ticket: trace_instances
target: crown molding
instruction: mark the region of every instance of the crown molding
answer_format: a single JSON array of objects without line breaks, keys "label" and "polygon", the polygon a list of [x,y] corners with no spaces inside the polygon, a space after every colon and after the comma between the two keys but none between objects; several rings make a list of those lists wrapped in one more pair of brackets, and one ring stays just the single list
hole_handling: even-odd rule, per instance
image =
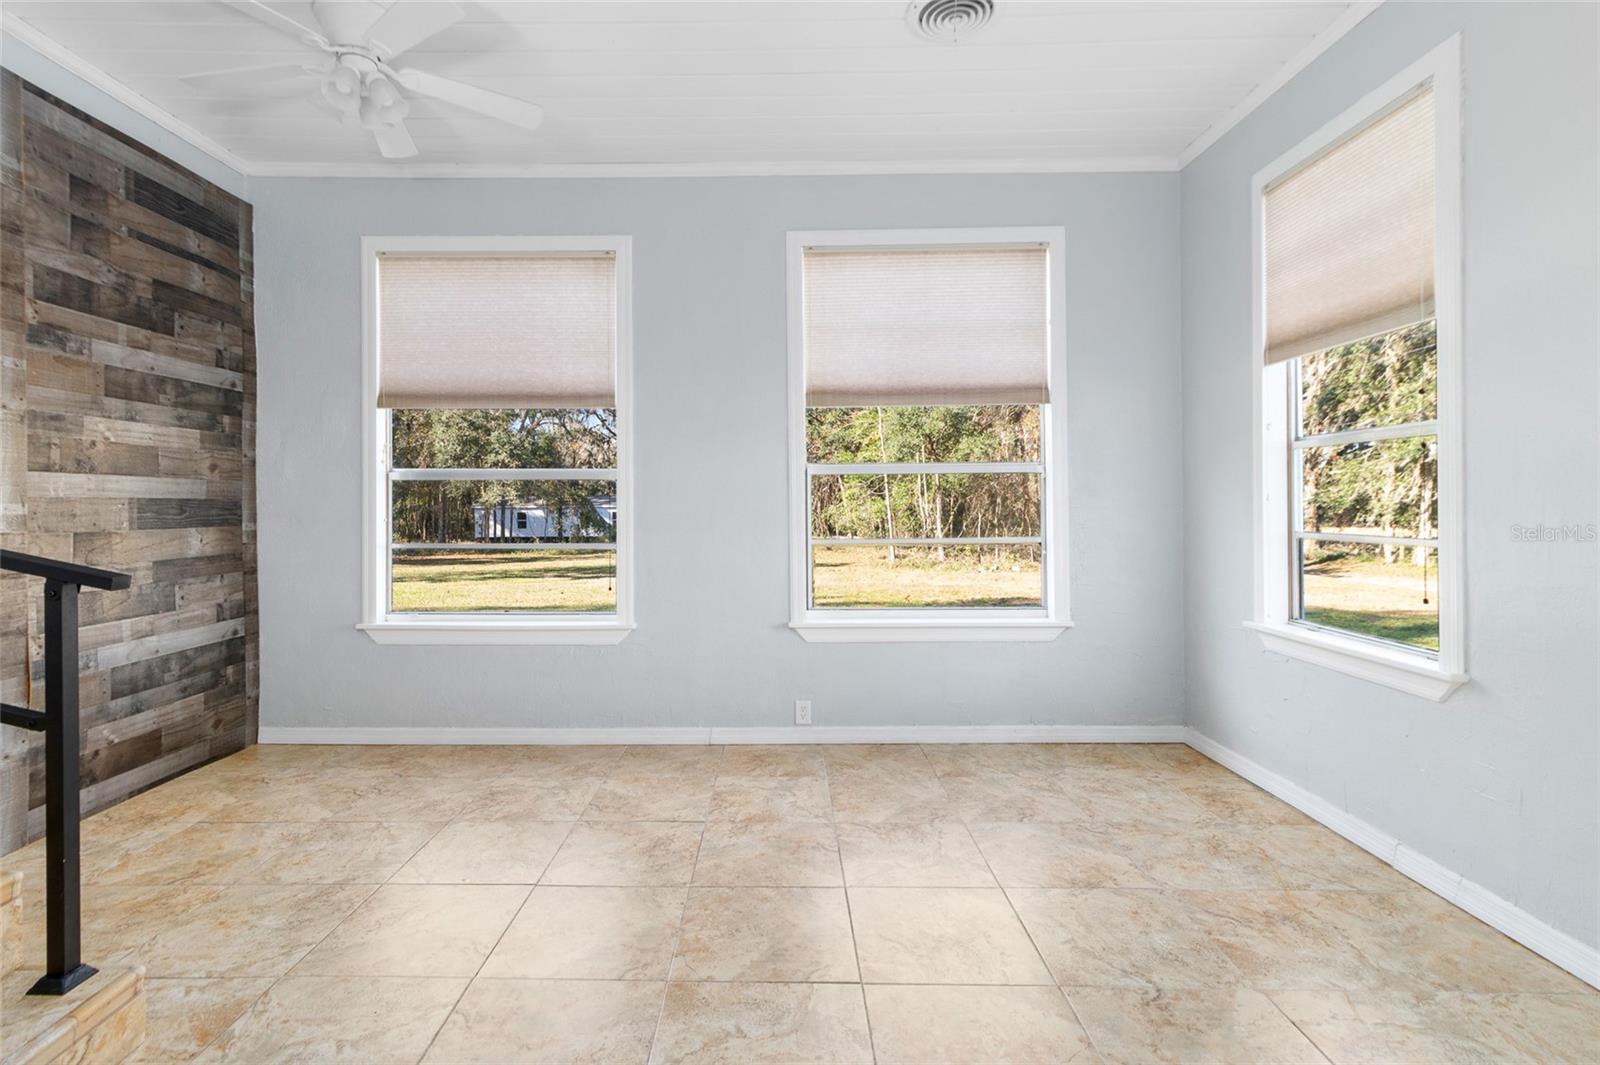
[{"label": "crown molding", "polygon": [[1270,77],[1258,85],[1219,120],[1200,134],[1177,155],[1177,169],[1181,170],[1212,146],[1280,89],[1382,5],[1383,0],[1363,0],[1350,4],[1335,20],[1313,37],[1306,47],[1287,61]]},{"label": "crown molding", "polygon": [[1180,168],[1177,159],[1169,157],[1119,157],[1099,159],[1038,160],[1034,159],[978,160],[704,163],[558,163],[524,164],[379,163],[264,163],[255,165],[248,171],[254,177],[315,178],[387,178],[428,179],[695,177],[776,177],[831,176],[1174,172]]},{"label": "crown molding", "polygon": [[0,12],[0,29],[42,56],[102,93],[187,143],[194,148],[241,176],[250,175],[250,167],[244,160],[195,128],[135,91],[9,12]]}]

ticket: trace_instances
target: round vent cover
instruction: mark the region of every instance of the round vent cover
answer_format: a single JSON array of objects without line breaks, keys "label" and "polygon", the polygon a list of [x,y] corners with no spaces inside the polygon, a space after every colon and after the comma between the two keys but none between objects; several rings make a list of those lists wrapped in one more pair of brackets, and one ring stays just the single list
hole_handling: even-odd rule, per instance
[{"label": "round vent cover", "polygon": [[992,18],[994,11],[994,0],[915,0],[908,6],[907,22],[919,35],[931,40],[953,43],[966,39],[982,29]]}]

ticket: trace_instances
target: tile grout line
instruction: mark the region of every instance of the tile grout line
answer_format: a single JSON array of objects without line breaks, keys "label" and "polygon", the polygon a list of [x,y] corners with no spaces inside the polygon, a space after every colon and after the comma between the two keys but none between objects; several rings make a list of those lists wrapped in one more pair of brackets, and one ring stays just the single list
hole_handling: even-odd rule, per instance
[{"label": "tile grout line", "polygon": [[619,749],[618,754],[610,762],[600,780],[579,812],[575,820],[582,823],[597,797],[604,788],[633,747],[625,745]]},{"label": "tile grout line", "polygon": [[956,820],[963,824],[967,823],[966,818],[960,815],[956,809],[949,791],[945,786],[943,778],[926,751],[926,744],[918,743],[916,747],[940,792],[943,797],[945,809],[956,816]]},{"label": "tile grout line", "polygon": [[432,841],[448,827],[451,822],[443,822],[404,860],[400,863],[379,886],[385,886],[394,882],[394,877],[399,875]]},{"label": "tile grout line", "polygon": [[567,827],[561,838],[553,849],[534,881],[535,890],[540,886],[568,886],[564,885],[545,884],[544,879],[580,822],[567,822]]},{"label": "tile grout line", "polygon": [[[558,844],[554,847],[539,873],[528,887],[528,892],[472,975],[467,981],[419,1057],[418,1063],[426,1059],[452,1016],[456,1013],[460,1004],[521,914],[532,899],[540,883],[578,822],[568,823],[567,830]],[[464,803],[461,809],[466,809],[468,804]]]},{"label": "tile grout line", "polygon": [[[192,1057],[190,1061],[196,1060],[226,1035],[240,1024],[262,999],[266,998],[307,956],[324,942],[375,894],[382,884],[372,884],[370,889],[345,915],[335,922],[323,936],[307,950],[299,955],[284,971],[271,979],[271,983],[236,1017]],[[331,885],[335,886],[352,886],[350,885]]]},{"label": "tile grout line", "polygon": [[1100,1050],[1071,997],[1060,983],[1059,978],[1040,949],[1032,932],[1022,918],[1007,888],[998,878],[987,855],[983,851],[970,824],[964,818],[961,823],[1015,917],[1050,977],[1057,992],[1067,1004],[1069,1010],[1093,1053],[1103,1061],[1106,1057]]},{"label": "tile grout line", "polygon": [[197,1061],[200,1057],[242,1021],[255,1007],[284,977],[280,976],[271,979],[270,983],[244,1007],[234,1019],[220,1030],[203,1046],[194,1054],[188,1058],[187,1062]]},{"label": "tile grout line", "polygon": [[[654,1053],[672,984],[672,969],[682,942],[684,925],[686,920],[688,905],[710,815],[710,802],[714,800],[715,785],[719,773],[714,772],[712,776],[712,796],[708,798],[707,819],[701,822],[701,830],[696,848],[695,857],[690,867],[688,883],[684,885],[684,901],[664,980],[661,1001],[644,1064],[649,1065],[654,1057]],[[727,751],[725,745],[721,751]]]},{"label": "tile grout line", "polygon": [[295,968],[324,943],[378,892],[383,885],[378,883],[367,885],[342,885],[346,886],[369,886],[370,890],[346,913],[333,923],[332,927],[307,950],[303,953],[276,979],[280,980],[291,975]]},{"label": "tile grout line", "polygon": [[1089,1044],[1091,1052],[1102,1061],[1108,1060],[1096,1043],[1094,1038],[1072,998],[1065,987],[1057,985],[1057,990],[1061,995],[1074,1019],[1079,1026]]},{"label": "tile grout line", "polygon": [[[1056,975],[1038,947],[1032,933],[1021,918],[1009,893],[996,875],[988,858],[978,843],[967,818],[954,808],[942,776],[928,756],[925,744],[918,744],[917,747],[947,803],[983,861],[995,885],[1001,892],[1013,914],[1052,981],[1051,985],[1064,1000],[1093,1052],[1103,1058],[1099,1050],[1070,997],[1057,981]],[[993,985],[998,986],[1025,986],[1021,985]]]},{"label": "tile grout line", "polygon": [[838,831],[838,814],[833,802],[830,771],[825,754],[822,758],[824,785],[829,795],[829,809],[837,859],[839,864],[841,890],[845,899],[854,957],[857,967],[857,986],[861,999],[869,1043],[869,1052],[875,1065],[877,1061],[876,1041],[873,1032],[870,1007],[865,994],[865,979],[860,960],[859,943],[854,926],[853,909],[850,899],[849,883],[843,860],[843,844]]},{"label": "tile grout line", "polygon": [[444,1016],[427,1045],[417,1059],[419,1065],[431,1051],[452,1016],[454,1016],[462,1000],[471,988],[489,959],[503,940],[505,936],[533,895],[536,885],[528,885],[528,891],[524,898],[474,972],[466,981],[460,993]]},{"label": "tile grout line", "polygon": [[1310,1034],[1305,1031],[1282,1007],[1270,991],[1257,989],[1256,992],[1268,1001],[1274,1010],[1289,1023],[1328,1065],[1333,1065],[1333,1059]]},{"label": "tile grout line", "polygon": [[1021,917],[1009,893],[996,876],[988,859],[978,844],[970,826],[963,821],[962,825],[974,847],[984,861],[985,865],[994,881],[996,889],[1000,891],[1015,919],[1029,941],[1038,959],[1055,986],[1059,987],[1059,980],[1038,946],[1033,934]]}]

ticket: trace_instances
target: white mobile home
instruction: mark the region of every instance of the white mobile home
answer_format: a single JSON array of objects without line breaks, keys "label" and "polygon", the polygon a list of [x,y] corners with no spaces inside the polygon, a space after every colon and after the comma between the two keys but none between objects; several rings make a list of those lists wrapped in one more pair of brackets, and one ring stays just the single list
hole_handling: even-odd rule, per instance
[{"label": "white mobile home", "polygon": [[531,501],[493,506],[477,505],[473,506],[473,535],[475,540],[610,540],[616,517],[616,498],[612,496],[590,496],[583,507],[568,505],[564,510],[539,501]]}]

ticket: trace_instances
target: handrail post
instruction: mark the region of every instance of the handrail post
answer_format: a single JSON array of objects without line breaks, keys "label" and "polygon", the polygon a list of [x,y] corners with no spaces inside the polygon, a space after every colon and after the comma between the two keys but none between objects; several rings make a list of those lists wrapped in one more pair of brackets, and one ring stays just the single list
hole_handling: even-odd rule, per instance
[{"label": "handrail post", "polygon": [[27,992],[32,995],[63,995],[98,971],[81,961],[80,825],[79,763],[80,743],[78,595],[81,589],[124,590],[131,586],[130,574],[0,549],[0,570],[41,578],[45,581],[45,665],[46,707],[43,713],[24,706],[0,704],[0,724],[45,732],[46,828],[47,971]]},{"label": "handrail post", "polygon": [[78,585],[49,578],[45,584],[46,800],[47,972],[31,987],[29,994],[63,995],[97,971],[81,962],[80,910],[79,679]]}]

